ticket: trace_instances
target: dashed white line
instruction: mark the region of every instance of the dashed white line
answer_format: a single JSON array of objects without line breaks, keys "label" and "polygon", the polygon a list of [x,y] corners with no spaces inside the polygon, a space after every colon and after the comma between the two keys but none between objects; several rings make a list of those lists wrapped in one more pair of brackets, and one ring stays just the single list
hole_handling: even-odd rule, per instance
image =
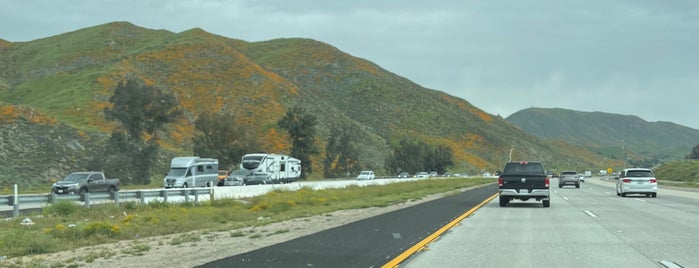
[{"label": "dashed white line", "polygon": [[588,210],[584,210],[584,212],[590,216],[590,217],[595,218],[597,217],[597,215]]}]

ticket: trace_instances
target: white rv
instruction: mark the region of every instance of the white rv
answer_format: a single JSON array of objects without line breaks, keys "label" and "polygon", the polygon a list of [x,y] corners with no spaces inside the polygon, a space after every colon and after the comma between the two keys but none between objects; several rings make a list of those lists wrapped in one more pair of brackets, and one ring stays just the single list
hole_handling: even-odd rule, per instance
[{"label": "white rv", "polygon": [[261,182],[262,183],[286,183],[298,180],[301,176],[301,160],[286,155],[261,153],[254,153],[252,154],[247,154],[243,156],[240,165],[241,169],[247,170],[251,173],[266,173],[269,177],[269,181]]},{"label": "white rv", "polygon": [[218,160],[210,158],[202,158],[194,156],[192,157],[176,157],[171,160],[170,170],[164,179],[164,187],[168,188],[208,187],[212,187],[218,184]]}]

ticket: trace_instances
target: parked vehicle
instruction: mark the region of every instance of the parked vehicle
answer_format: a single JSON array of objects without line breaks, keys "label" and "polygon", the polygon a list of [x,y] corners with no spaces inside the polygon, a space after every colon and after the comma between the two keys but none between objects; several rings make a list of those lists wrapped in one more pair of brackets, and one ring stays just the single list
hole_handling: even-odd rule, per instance
[{"label": "parked vehicle", "polygon": [[245,179],[244,184],[247,185],[251,185],[268,184],[273,182],[272,178],[267,173],[263,172],[252,172],[254,173],[248,175]]},{"label": "parked vehicle", "polygon": [[580,188],[580,176],[574,171],[564,171],[560,174],[559,179],[559,185],[558,183],[559,188],[561,188],[565,185],[573,185],[577,188]]},{"label": "parked vehicle", "polygon": [[359,175],[357,176],[357,180],[371,180],[375,179],[375,175],[373,171],[361,171]]},{"label": "parked vehicle", "polygon": [[193,156],[191,157],[176,157],[171,160],[170,170],[164,179],[163,178],[165,188],[177,188],[200,187],[215,187],[218,183],[218,159],[204,158]]},{"label": "parked vehicle", "polygon": [[301,160],[286,155],[261,153],[254,153],[252,154],[247,154],[242,157],[240,168],[252,173],[264,173],[268,175],[269,179],[268,183],[286,183],[296,181],[301,177]]},{"label": "parked vehicle", "polygon": [[246,180],[250,174],[251,173],[246,170],[239,169],[234,171],[230,173],[224,181],[222,186],[239,186],[246,185]]},{"label": "parked vehicle", "polygon": [[217,185],[219,186],[223,186],[225,181],[229,174],[229,171],[227,170],[219,170],[218,173],[218,181]]},{"label": "parked vehicle", "polygon": [[511,200],[516,199],[526,201],[530,199],[534,199],[543,203],[543,207],[550,207],[550,188],[549,177],[547,176],[542,163],[538,162],[532,162],[522,161],[520,162],[511,162],[507,163],[498,179],[499,193],[499,203],[501,207],[506,207]]},{"label": "parked vehicle", "polygon": [[644,168],[628,168],[621,171],[616,183],[616,190],[617,196],[624,197],[629,194],[641,194],[650,197],[657,197],[657,180],[651,169]]},{"label": "parked vehicle", "polygon": [[76,172],[72,173],[66,177],[64,179],[53,184],[50,191],[57,194],[80,194],[82,200],[84,198],[85,193],[92,192],[108,192],[112,194],[120,190],[120,179],[106,179],[104,173],[91,171],[93,172]]},{"label": "parked vehicle", "polygon": [[417,172],[415,176],[417,178],[428,178],[429,176],[427,172]]}]

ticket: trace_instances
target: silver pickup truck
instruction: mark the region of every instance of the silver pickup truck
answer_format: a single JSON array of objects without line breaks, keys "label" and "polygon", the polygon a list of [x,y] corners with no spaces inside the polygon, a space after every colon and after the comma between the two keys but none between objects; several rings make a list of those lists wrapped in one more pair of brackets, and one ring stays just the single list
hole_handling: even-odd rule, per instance
[{"label": "silver pickup truck", "polygon": [[80,194],[81,198],[84,198],[84,194],[88,192],[108,192],[112,194],[120,190],[120,179],[106,179],[104,174],[101,172],[76,172],[69,175],[62,180],[53,184],[50,191],[57,194]]},{"label": "silver pickup truck", "polygon": [[550,189],[549,178],[546,174],[542,163],[538,162],[521,161],[519,162],[512,162],[506,163],[505,167],[500,175],[498,179],[499,191],[499,199],[501,207],[506,207],[510,201],[516,199],[524,201],[531,199],[538,201],[542,201],[544,207],[550,207]]}]

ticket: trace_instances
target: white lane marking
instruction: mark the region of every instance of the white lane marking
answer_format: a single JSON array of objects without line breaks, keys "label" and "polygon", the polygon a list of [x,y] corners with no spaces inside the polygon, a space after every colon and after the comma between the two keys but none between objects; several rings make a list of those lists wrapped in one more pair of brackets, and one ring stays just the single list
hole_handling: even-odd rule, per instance
[{"label": "white lane marking", "polygon": [[595,218],[597,217],[597,215],[588,210],[584,210],[584,212],[590,216],[590,217]]},{"label": "white lane marking", "polygon": [[662,266],[669,268],[681,268],[684,267],[674,262],[670,261],[668,261],[664,260],[659,262]]},{"label": "white lane marking", "polygon": [[562,199],[567,200],[568,200],[568,198],[564,196],[563,195]]},{"label": "white lane marking", "polygon": [[634,199],[634,200],[642,202],[646,202],[646,200],[635,198]]}]

